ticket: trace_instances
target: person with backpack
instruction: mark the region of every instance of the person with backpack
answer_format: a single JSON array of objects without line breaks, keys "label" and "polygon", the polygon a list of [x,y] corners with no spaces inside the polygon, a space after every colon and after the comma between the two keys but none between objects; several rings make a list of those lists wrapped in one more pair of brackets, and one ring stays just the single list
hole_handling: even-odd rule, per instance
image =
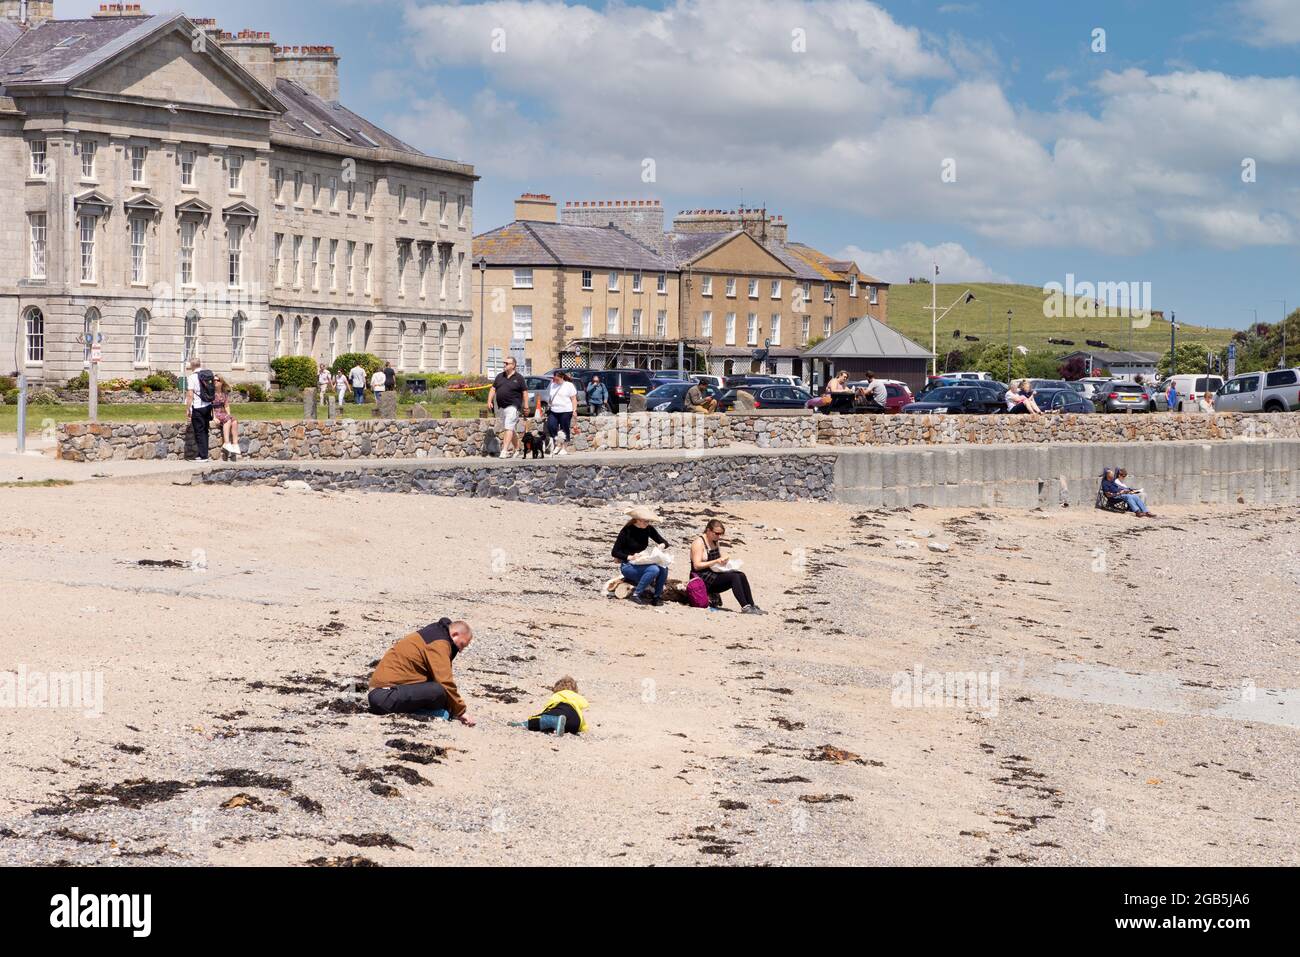
[{"label": "person with backpack", "polygon": [[211,371],[203,368],[201,360],[195,356],[189,363],[189,373],[186,380],[186,411],[187,419],[190,423],[196,450],[196,462],[210,462],[209,443],[214,401],[216,394],[215,376]]}]

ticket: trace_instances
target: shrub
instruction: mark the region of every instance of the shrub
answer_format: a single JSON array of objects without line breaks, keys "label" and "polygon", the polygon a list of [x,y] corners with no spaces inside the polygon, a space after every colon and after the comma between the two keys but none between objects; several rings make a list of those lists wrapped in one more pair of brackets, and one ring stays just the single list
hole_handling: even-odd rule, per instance
[{"label": "shrub", "polygon": [[[366,372],[368,377],[385,367],[383,360],[376,356],[366,353],[346,353],[338,357],[331,366],[331,370],[335,375],[340,372],[349,373],[354,366],[360,365]],[[313,373],[311,384],[315,385],[315,373]]]},{"label": "shrub", "polygon": [[48,389],[38,389],[29,393],[28,398],[28,406],[53,406],[61,404],[56,393]]},{"label": "shrub", "polygon": [[234,390],[242,395],[247,402],[268,402],[268,395],[266,389],[261,385],[257,383],[242,383],[233,385]]},{"label": "shrub", "polygon": [[88,390],[89,386],[89,373],[85,371],[67,381],[65,389],[72,390]]},{"label": "shrub", "polygon": [[311,356],[286,356],[273,359],[270,364],[282,389],[303,389],[315,387],[317,383],[318,369],[316,361]]},{"label": "shrub", "polygon": [[6,405],[16,405],[19,397],[19,390],[16,388],[12,388],[4,391],[4,400]]},{"label": "shrub", "polygon": [[17,388],[17,384],[16,379],[6,376],[0,376],[0,394],[4,394]]},{"label": "shrub", "polygon": [[[1006,344],[991,344],[982,351],[975,371],[988,372],[995,380],[1004,381],[1008,371],[1008,350]],[[1011,376],[1013,380],[1030,377],[1025,356],[1014,350],[1012,354]]]}]

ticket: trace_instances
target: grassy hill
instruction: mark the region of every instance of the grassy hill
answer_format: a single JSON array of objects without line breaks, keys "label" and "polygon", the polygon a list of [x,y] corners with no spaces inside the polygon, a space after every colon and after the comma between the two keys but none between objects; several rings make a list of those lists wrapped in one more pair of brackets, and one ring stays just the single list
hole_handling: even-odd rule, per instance
[{"label": "grassy hill", "polygon": [[[977,298],[973,303],[957,305],[940,323],[938,350],[941,356],[948,350],[975,345],[964,338],[969,335],[978,336],[982,344],[1007,342],[1006,312],[1013,309],[1012,344],[1034,351],[1047,350],[1062,354],[1085,348],[1088,339],[1104,342],[1112,349],[1163,353],[1169,349],[1170,329],[1167,319],[1153,318],[1148,328],[1129,330],[1129,321],[1124,318],[1047,318],[1044,314],[1045,295],[1040,287],[1002,284],[939,284],[937,299],[940,313],[969,288]],[[889,288],[888,324],[928,349],[931,342],[931,285],[902,283]],[[1226,346],[1234,330],[1194,326],[1181,322],[1177,341],[1202,343],[1217,350]],[[1075,341],[1075,347],[1050,344],[1051,338]],[[953,340],[953,330],[960,330],[961,338]]]}]

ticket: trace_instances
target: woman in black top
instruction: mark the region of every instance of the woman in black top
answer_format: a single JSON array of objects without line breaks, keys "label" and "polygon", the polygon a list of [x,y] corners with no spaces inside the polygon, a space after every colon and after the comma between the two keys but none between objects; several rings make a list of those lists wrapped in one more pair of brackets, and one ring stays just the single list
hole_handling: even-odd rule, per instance
[{"label": "woman in black top", "polygon": [[623,527],[612,549],[612,555],[619,564],[621,574],[624,580],[634,585],[632,601],[639,605],[663,606],[662,596],[668,579],[668,568],[659,564],[643,565],[632,565],[629,559],[645,551],[652,540],[664,547],[668,544],[652,525],[656,517],[650,509],[640,506],[629,511],[630,521]]},{"label": "woman in black top", "polygon": [[704,581],[711,596],[719,596],[728,591],[732,591],[741,607],[742,614],[766,614],[755,604],[747,575],[740,571],[717,571],[717,567],[728,561],[721,554],[720,541],[726,530],[720,521],[712,520],[708,524],[704,533],[691,544],[691,561],[693,573]]}]

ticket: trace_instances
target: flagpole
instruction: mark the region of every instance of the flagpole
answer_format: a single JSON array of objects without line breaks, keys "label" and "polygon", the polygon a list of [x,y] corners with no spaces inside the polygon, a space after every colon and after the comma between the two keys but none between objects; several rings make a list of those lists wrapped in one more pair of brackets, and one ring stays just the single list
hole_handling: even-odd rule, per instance
[{"label": "flagpole", "polygon": [[937,320],[938,316],[937,311],[937,281],[939,274],[939,268],[936,262],[934,265],[934,278],[931,284],[932,288],[932,375],[937,376]]}]

